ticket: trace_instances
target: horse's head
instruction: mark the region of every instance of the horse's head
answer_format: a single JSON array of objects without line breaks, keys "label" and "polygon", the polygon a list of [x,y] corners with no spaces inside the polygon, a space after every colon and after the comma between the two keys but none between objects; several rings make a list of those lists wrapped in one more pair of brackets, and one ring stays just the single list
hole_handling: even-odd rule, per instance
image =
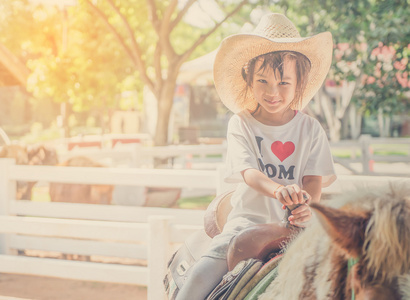
[{"label": "horse's head", "polygon": [[30,165],[57,165],[58,163],[58,158],[56,150],[52,148],[42,145],[38,145],[36,146],[32,146],[27,149],[28,156]]},{"label": "horse's head", "polygon": [[11,144],[3,147],[0,152],[0,158],[14,158],[15,160],[17,165],[24,165],[28,164],[29,159],[27,153],[26,147],[18,144]]},{"label": "horse's head", "polygon": [[[410,188],[408,183],[391,183],[389,188],[384,190],[376,190],[355,195],[349,195],[350,199],[344,200],[345,204],[339,209],[329,207],[318,204],[312,204],[324,228],[332,240],[335,249],[332,259],[334,266],[332,278],[332,283],[339,299],[350,299],[353,291],[356,300],[385,299],[409,299],[410,293]],[[348,260],[355,262],[348,267]]]}]

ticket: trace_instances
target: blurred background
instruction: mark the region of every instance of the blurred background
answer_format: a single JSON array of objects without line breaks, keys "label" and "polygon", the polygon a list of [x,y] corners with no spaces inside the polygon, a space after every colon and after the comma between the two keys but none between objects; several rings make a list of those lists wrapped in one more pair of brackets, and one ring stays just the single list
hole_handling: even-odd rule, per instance
[{"label": "blurred background", "polygon": [[331,140],[356,139],[363,133],[378,137],[401,137],[410,135],[408,62],[409,56],[409,1],[375,1],[371,0],[349,1],[279,1],[162,1],[44,0],[2,0],[0,4],[0,126],[10,139],[28,143],[46,142],[88,135],[147,133],[155,146],[199,142],[207,138],[224,138],[229,113],[219,100],[212,83],[212,67],[215,51],[223,38],[231,34],[251,31],[262,15],[270,11],[285,13],[296,25],[303,36],[330,30],[334,39],[334,61],[326,83],[307,109],[308,113],[319,119]]},{"label": "blurred background", "polygon": [[[330,30],[334,44],[332,67],[326,80],[304,112],[319,120],[328,135],[338,175],[410,177],[410,91],[409,68],[410,47],[409,0],[348,0],[340,1],[318,0],[165,0],[0,0],[0,157],[13,158],[16,165],[30,165],[35,167],[2,173],[8,165],[0,165],[0,186],[9,186],[1,182],[18,182],[12,193],[14,211],[10,213],[1,202],[9,199],[0,193],[0,215],[16,214],[47,216],[25,202],[38,203],[63,202],[141,207],[159,207],[204,210],[218,191],[215,184],[215,173],[223,163],[226,149],[226,127],[231,114],[220,101],[213,85],[212,67],[217,48],[222,40],[230,34],[251,32],[263,15],[272,12],[284,13],[296,25],[303,37]],[[27,251],[27,244],[16,243],[15,248],[24,256],[40,256],[47,252],[46,246],[31,246],[34,252]],[[73,219],[81,208],[74,205],[71,215],[58,206],[44,206],[46,210]],[[71,166],[84,168],[72,175],[62,175],[61,169],[48,169],[43,166]],[[97,215],[106,221],[110,213],[102,210]],[[95,212],[88,207],[89,215],[83,219],[96,219]],[[98,173],[85,168],[111,167]],[[90,256],[94,251],[85,247],[83,251],[73,250]],[[153,170],[170,170],[174,173],[149,173]],[[123,219],[125,209],[116,220],[131,221],[131,217]],[[139,291],[132,290],[130,300]],[[0,291],[5,288],[0,279]],[[140,299],[146,299],[146,289]],[[47,250],[59,248],[53,245]],[[61,259],[60,247],[57,256]]]}]

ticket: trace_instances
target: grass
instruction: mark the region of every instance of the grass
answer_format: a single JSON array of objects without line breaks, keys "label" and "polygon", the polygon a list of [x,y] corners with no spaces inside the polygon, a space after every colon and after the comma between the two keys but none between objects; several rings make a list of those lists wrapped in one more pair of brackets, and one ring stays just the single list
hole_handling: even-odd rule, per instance
[{"label": "grass", "polygon": [[[386,156],[410,156],[410,149],[409,145],[397,144],[398,145],[393,144],[389,145],[383,144],[374,144],[373,147],[373,154],[375,155]],[[334,156],[340,158],[351,158],[352,156],[352,150],[346,149],[332,149],[331,151],[333,155]],[[357,158],[362,156],[361,155],[361,149],[356,149],[358,150],[354,150]]]},{"label": "grass", "polygon": [[374,155],[391,156],[407,156],[410,154],[404,151],[400,151],[384,150],[375,150],[374,153]]},{"label": "grass", "polygon": [[[351,158],[352,156],[352,152],[351,150],[343,149],[337,149],[333,150],[333,148],[331,151],[333,156],[335,157],[342,158]],[[360,157],[361,155],[361,151],[357,150],[356,149],[355,155],[356,153],[356,157]]]},{"label": "grass", "polygon": [[179,208],[188,209],[206,209],[210,202],[214,199],[215,195],[208,195],[210,196],[191,197],[183,198],[179,199],[177,203],[179,207]]},{"label": "grass", "polygon": [[409,145],[399,144],[374,144],[373,146],[375,155],[394,156],[394,155],[401,156],[409,156],[410,154],[410,149]]}]

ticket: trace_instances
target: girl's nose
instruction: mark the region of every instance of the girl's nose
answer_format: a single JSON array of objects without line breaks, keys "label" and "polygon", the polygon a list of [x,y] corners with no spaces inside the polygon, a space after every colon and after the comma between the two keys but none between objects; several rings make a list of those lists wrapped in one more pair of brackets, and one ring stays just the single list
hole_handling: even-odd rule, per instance
[{"label": "girl's nose", "polygon": [[272,84],[270,85],[268,85],[266,92],[268,95],[273,96],[277,96],[279,94],[279,90],[277,86],[278,85]]}]

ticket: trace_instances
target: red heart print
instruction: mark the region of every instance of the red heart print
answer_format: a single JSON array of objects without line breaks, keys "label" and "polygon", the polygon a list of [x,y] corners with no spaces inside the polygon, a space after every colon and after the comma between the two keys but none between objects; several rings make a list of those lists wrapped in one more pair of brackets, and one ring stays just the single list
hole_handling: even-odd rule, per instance
[{"label": "red heart print", "polygon": [[276,141],[271,145],[271,149],[274,155],[278,157],[278,159],[282,162],[294,152],[295,148],[295,147],[294,143],[289,141],[284,143],[283,143],[280,141]]}]

